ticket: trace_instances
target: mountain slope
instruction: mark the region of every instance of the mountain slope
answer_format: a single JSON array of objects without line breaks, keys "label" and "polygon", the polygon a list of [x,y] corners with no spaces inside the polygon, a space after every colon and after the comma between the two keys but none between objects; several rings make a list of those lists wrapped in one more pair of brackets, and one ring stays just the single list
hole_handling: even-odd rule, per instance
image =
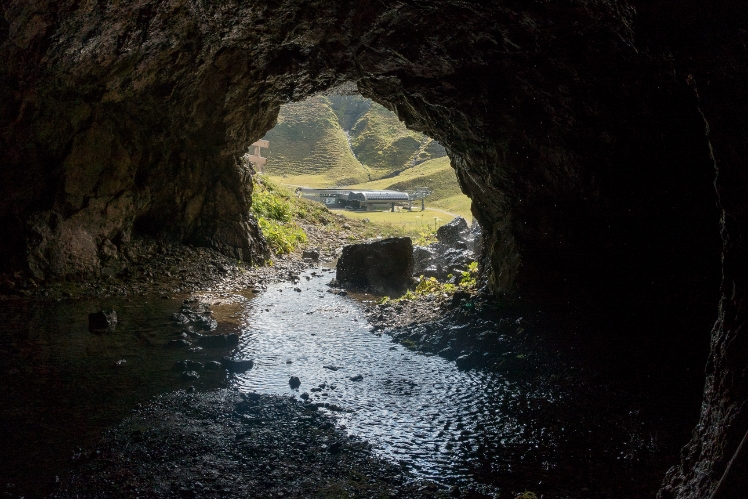
[{"label": "mountain slope", "polygon": [[394,175],[415,165],[433,158],[446,156],[443,147],[428,137],[409,130],[397,119],[396,115],[383,107],[360,96],[317,96],[298,103],[291,103],[283,106],[278,118],[278,124],[264,136],[270,143],[266,173],[284,183],[319,187],[324,186],[347,185]]}]

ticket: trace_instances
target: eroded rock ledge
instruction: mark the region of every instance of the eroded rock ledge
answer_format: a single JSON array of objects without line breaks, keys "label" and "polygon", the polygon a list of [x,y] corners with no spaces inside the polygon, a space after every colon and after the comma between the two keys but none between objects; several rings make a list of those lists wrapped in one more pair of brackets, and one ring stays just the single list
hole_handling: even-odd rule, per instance
[{"label": "eroded rock ledge", "polygon": [[[454,1],[406,2],[321,2],[294,0],[263,2],[175,0],[130,2],[75,2],[71,0],[1,0],[0,5],[0,217],[2,270],[27,272],[38,280],[96,276],[108,252],[123,251],[132,231],[210,246],[248,262],[262,257],[267,249],[249,210],[251,187],[248,171],[238,161],[245,148],[273,125],[280,105],[353,80],[361,92],[395,111],[407,124],[436,138],[447,148],[464,191],[473,198],[473,212],[485,231],[485,271],[495,293],[522,300],[586,299],[611,303],[656,302],[675,308],[721,302],[714,330],[704,413],[682,468],[673,472],[666,496],[707,497],[748,425],[746,358],[748,187],[746,6],[726,1],[706,7],[695,1],[506,2],[489,7]],[[685,342],[707,331],[683,332]]]}]

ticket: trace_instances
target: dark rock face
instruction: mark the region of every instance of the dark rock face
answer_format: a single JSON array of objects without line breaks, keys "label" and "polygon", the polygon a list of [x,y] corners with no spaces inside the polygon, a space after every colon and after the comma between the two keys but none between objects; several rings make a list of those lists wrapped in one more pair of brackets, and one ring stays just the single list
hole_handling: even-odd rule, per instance
[{"label": "dark rock face", "polygon": [[399,296],[405,292],[412,281],[413,267],[413,248],[411,238],[391,238],[373,242],[348,245],[344,247],[336,267],[336,279],[340,284],[368,290],[383,294],[391,294]]},{"label": "dark rock face", "polygon": [[[248,172],[237,158],[273,125],[279,106],[346,81],[355,81],[361,92],[393,110],[410,126],[444,143],[485,235],[485,271],[494,293],[521,300],[556,300],[559,296],[602,302],[645,302],[676,308],[720,301],[708,366],[704,408],[694,439],[663,490],[663,497],[706,497],[719,479],[748,424],[747,328],[748,286],[748,55],[745,31],[748,9],[744,2],[605,0],[594,2],[505,2],[488,7],[445,0],[429,2],[184,2],[180,0],[82,3],[63,0],[1,0],[0,7],[0,256],[4,271],[23,270],[38,279],[90,276],[109,270],[135,231],[211,246],[239,259],[261,259],[267,248],[249,211],[251,188]],[[684,333],[684,341],[706,332]]]}]

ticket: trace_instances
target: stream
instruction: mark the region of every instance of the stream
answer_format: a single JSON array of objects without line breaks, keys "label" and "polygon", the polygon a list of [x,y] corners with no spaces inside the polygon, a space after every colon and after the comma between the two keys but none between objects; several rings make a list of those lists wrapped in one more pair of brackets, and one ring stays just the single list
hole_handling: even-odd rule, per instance
[{"label": "stream", "polygon": [[[183,327],[171,320],[184,298],[148,296],[54,303],[8,302],[0,312],[0,320],[7,332],[0,342],[1,375],[0,440],[8,464],[0,470],[1,481],[33,495],[70,468],[70,456],[95,444],[105,430],[127,416],[132,408],[158,394],[192,385],[199,391],[228,386],[237,390],[306,398],[336,419],[339,429],[368,441],[377,455],[410,471],[414,477],[444,484],[472,485],[490,493],[507,485],[559,492],[555,497],[642,497],[674,461],[689,424],[678,405],[661,417],[639,407],[650,403],[595,381],[594,377],[565,366],[556,368],[555,352],[539,352],[522,373],[480,369],[460,370],[453,361],[409,349],[371,326],[364,313],[375,297],[331,294],[327,284],[333,276],[332,269],[315,269],[302,274],[298,281],[269,285],[265,292],[214,300],[212,308],[220,333],[240,332],[239,346],[189,350],[168,348],[169,342],[180,337]],[[202,370],[199,379],[186,379],[174,365],[185,358],[205,363],[225,356],[254,360],[254,368],[242,374]],[[119,322],[114,332],[97,335],[87,331],[87,314],[102,307],[118,310]],[[298,377],[301,385],[295,389],[288,384],[292,376]],[[519,365],[525,356],[505,351]]]}]

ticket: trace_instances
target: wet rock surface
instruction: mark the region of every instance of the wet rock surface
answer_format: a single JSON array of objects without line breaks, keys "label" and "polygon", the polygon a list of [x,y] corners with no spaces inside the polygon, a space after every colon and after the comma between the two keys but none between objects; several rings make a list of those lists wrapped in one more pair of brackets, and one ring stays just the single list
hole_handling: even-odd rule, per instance
[{"label": "wet rock surface", "polygon": [[116,311],[112,310],[100,311],[94,313],[90,313],[88,317],[89,323],[89,331],[94,332],[104,332],[112,330],[116,327],[117,321],[117,316]]},{"label": "wet rock surface", "polygon": [[[514,456],[526,464],[534,462],[541,467],[556,459],[580,478],[573,494],[566,477],[557,483],[558,476],[547,476],[534,489],[552,496],[569,489],[568,497],[655,497],[670,460],[675,459],[697,416],[702,383],[701,358],[684,345],[673,347],[674,338],[657,338],[645,332],[631,331],[635,320],[619,315],[593,318],[587,311],[549,309],[543,312],[531,307],[501,306],[479,294],[458,293],[450,297],[434,295],[370,306],[365,312],[378,333],[390,335],[393,340],[409,350],[442,357],[455,363],[463,371],[497,373],[503,381],[520,384],[523,403],[505,408],[505,412],[536,420],[562,430],[563,439],[544,438],[535,450]],[[638,310],[655,330],[677,319],[684,327],[689,318],[659,317],[659,310]],[[605,474],[612,469],[634,476],[624,484]],[[555,395],[530,402],[530,394],[542,392],[551,387]],[[578,460],[582,454],[592,458],[592,462],[583,464]],[[674,405],[663,410],[663,399]],[[497,459],[507,458],[507,448]],[[645,345],[646,356],[638,350]],[[512,478],[506,477],[503,483],[511,483]],[[491,473],[486,472],[485,479],[490,481]]]},{"label": "wet rock surface", "polygon": [[225,390],[197,394],[181,391],[161,396],[142,408],[109,433],[96,449],[77,455],[78,466],[72,476],[63,479],[52,498],[145,496],[154,497],[283,497],[429,498],[448,497],[447,490],[434,485],[410,482],[401,468],[375,459],[366,443],[348,437],[334,428],[330,418],[320,413],[315,406],[284,397],[243,394]]}]

